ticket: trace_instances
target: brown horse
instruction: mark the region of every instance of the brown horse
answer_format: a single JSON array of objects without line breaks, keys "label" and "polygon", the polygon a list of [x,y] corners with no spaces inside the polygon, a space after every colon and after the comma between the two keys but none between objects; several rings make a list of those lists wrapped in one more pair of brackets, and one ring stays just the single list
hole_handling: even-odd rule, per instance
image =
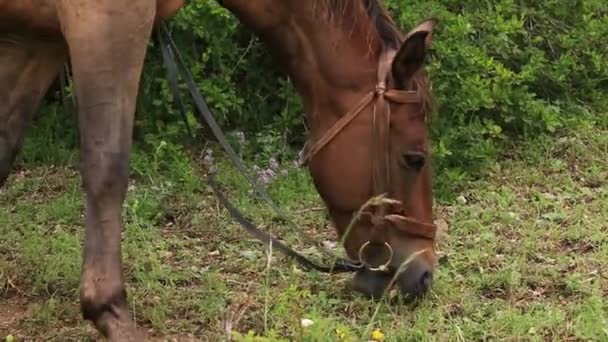
[{"label": "brown horse", "polygon": [[[394,276],[403,295],[419,298],[430,286],[435,265],[433,211],[426,118],[431,106],[431,92],[423,64],[435,24],[434,20],[425,21],[405,35],[401,34],[378,0],[256,0],[225,0],[220,2],[263,40],[286,67],[304,104],[311,131],[307,160],[316,188],[326,205],[340,237],[346,235],[344,247],[351,258],[363,260],[370,267],[357,273],[353,281],[356,290],[372,296],[382,295]],[[80,296],[82,312],[108,338],[118,340],[139,339],[129,317],[121,257],[121,207],[127,190],[129,153],[132,137],[133,118],[144,56],[155,23],[176,13],[183,5],[182,0],[134,0],[119,2],[110,0],[0,0],[0,185],[5,182],[28,125],[42,98],[68,58],[72,66],[78,103],[81,138],[81,168],[86,210],[85,234]],[[354,215],[374,194],[393,199],[371,204],[359,215]],[[403,267],[404,261],[414,255],[418,256]]]}]

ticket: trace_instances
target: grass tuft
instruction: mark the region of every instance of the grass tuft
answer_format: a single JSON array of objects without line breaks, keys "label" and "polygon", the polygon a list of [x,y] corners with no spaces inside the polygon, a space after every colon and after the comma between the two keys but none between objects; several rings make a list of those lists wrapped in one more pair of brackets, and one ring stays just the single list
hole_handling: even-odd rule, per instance
[{"label": "grass tuft", "polygon": [[[150,154],[136,148],[132,159],[133,173],[124,210],[123,250],[130,306],[136,321],[160,340],[223,340],[229,337],[234,341],[369,341],[373,331],[382,332],[386,341],[551,340],[608,340],[608,266],[608,236],[605,231],[608,220],[608,130],[590,125],[547,140],[543,138],[512,150],[509,157],[489,167],[483,177],[465,184],[452,202],[437,204],[437,216],[445,222],[438,251],[442,255],[431,293],[416,307],[369,301],[348,290],[348,275],[328,275],[304,271],[280,254],[265,250],[262,245],[245,234],[220,206],[209,188],[200,180],[199,158],[169,143],[158,144]],[[0,242],[0,337],[11,334],[18,340],[96,340],[97,332],[81,320],[77,299],[81,258],[83,211],[79,174],[67,157],[55,156],[56,166],[23,158],[0,195]],[[323,211],[310,209],[323,207],[306,171],[287,166],[290,172],[274,179],[267,189],[307,234],[320,240],[337,241]],[[228,186],[231,199],[261,226],[299,250],[318,255],[319,251],[304,243],[299,232],[277,220],[270,209],[248,193],[244,182],[225,160],[218,159],[220,181]]]}]

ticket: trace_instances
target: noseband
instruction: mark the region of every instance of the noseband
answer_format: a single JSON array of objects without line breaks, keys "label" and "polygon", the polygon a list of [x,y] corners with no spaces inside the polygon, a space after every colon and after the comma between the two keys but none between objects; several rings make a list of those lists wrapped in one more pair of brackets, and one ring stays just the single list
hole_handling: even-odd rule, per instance
[{"label": "noseband", "polygon": [[[387,89],[386,85],[391,65],[395,55],[395,50],[390,50],[383,53],[380,59],[378,70],[378,82],[375,87],[362,98],[353,109],[343,116],[311,146],[306,149],[303,159],[304,164],[308,163],[316,154],[333,140],[335,136],[339,133],[369,105],[373,106],[372,130],[373,146],[373,190],[375,196],[387,193],[390,184],[389,126],[391,111],[391,103],[403,104],[410,103],[420,103],[421,99],[417,91],[409,91],[394,89]],[[434,240],[436,233],[436,224],[423,222],[407,216],[402,209],[396,209],[397,213],[387,214],[387,205],[381,204],[372,212],[364,212],[371,217],[373,236],[385,235],[379,232],[379,227],[383,232],[385,227],[392,227],[403,233],[420,238]],[[392,257],[392,249],[385,239],[375,238],[364,243],[359,250],[359,258],[372,241],[385,245]],[[374,269],[384,270],[390,262],[390,257],[386,264]]]}]

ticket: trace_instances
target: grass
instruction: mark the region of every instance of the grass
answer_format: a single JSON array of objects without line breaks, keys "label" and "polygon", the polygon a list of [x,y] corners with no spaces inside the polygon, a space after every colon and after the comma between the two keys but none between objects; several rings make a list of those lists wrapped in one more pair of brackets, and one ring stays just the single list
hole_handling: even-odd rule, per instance
[{"label": "grass", "polygon": [[[436,216],[448,227],[438,244],[441,259],[431,294],[416,308],[369,301],[348,290],[348,276],[306,272],[274,250],[271,256],[259,243],[245,235],[219,205],[202,179],[199,158],[189,158],[173,144],[159,145],[152,155],[135,150],[131,164],[134,171],[124,209],[123,253],[131,311],[140,326],[160,340],[222,340],[229,335],[236,341],[369,341],[372,330],[379,329],[388,341],[455,341],[488,340],[561,341],[608,340],[608,233],[608,132],[604,127],[583,127],[550,139],[543,139],[512,149],[510,156],[489,167],[482,177],[466,184],[454,203],[438,203]],[[77,298],[81,257],[83,207],[79,174],[70,161],[56,165],[23,161],[0,194],[0,337],[11,334],[18,340],[96,340],[99,336],[80,316]],[[271,194],[307,233],[319,240],[335,240],[319,199],[305,171],[289,168],[289,175],[280,177],[270,187]],[[248,194],[246,184],[226,162],[220,162],[220,181],[231,186],[230,196],[254,220],[295,247],[316,256],[320,253],[302,238],[302,232],[286,227],[274,218],[271,210]],[[301,319],[310,319],[314,324],[303,328]]]}]

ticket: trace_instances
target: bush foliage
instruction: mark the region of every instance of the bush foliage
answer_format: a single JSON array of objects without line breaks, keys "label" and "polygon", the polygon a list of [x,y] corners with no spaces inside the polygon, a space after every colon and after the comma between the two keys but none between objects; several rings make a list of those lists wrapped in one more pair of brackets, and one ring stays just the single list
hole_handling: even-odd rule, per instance
[{"label": "bush foliage", "polygon": [[[410,1],[402,0],[385,0],[386,5],[405,32],[429,15],[441,19],[429,61],[429,68],[439,108],[432,123],[435,168],[439,185],[457,182],[478,170],[488,161],[497,158],[502,148],[516,139],[548,134],[584,120],[607,122],[605,112],[607,107],[608,71],[608,2],[601,0],[544,1],[520,0],[475,1],[437,0]],[[307,137],[300,101],[283,70],[277,68],[275,61],[258,39],[215,1],[194,0],[168,23],[176,40],[186,58],[198,84],[225,129],[232,132],[243,131],[247,139],[245,155],[261,157],[292,158]],[[160,138],[176,138],[186,132],[167,84],[158,46],[151,44],[145,68],[137,117],[136,136],[137,141],[153,142]],[[190,120],[194,125],[197,121],[191,115]]]}]

